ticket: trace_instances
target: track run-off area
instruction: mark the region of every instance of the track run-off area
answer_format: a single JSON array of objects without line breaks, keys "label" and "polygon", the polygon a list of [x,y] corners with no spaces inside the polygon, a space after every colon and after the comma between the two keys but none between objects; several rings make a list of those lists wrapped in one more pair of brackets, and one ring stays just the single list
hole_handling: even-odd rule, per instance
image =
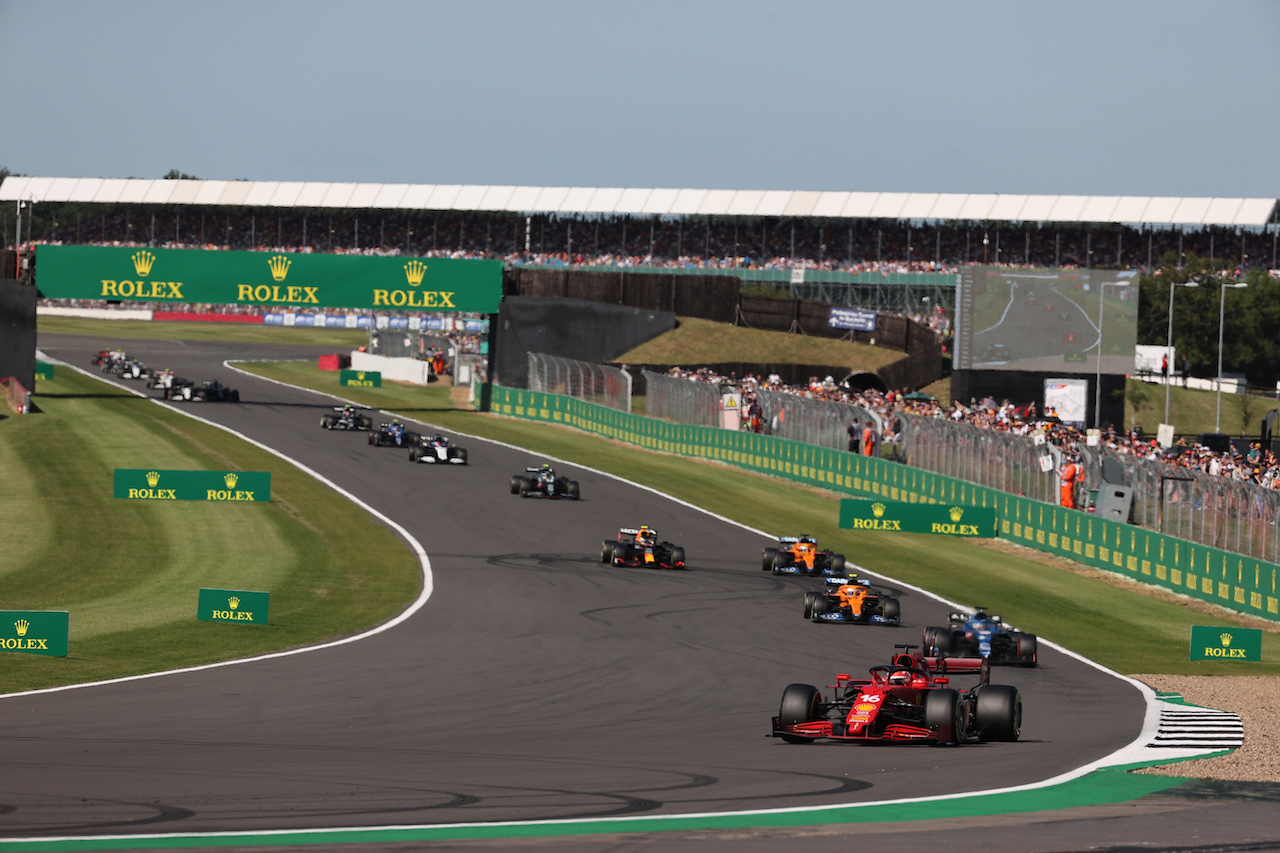
[{"label": "track run-off area", "polygon": [[[410,465],[404,449],[370,447],[363,433],[329,432],[318,425],[336,398],[234,371],[226,362],[313,359],[325,349],[282,345],[130,340],[41,334],[40,350],[53,360],[86,369],[95,351],[114,347],[196,379],[217,377],[240,390],[241,403],[174,405],[271,450],[352,498],[352,513],[372,511],[425,555],[423,593],[405,616],[359,636],[291,654],[77,688],[0,697],[5,779],[0,785],[0,850],[175,849],[213,846],[462,849],[471,845],[616,850],[657,843],[668,849],[817,849],[872,834],[880,849],[920,849],[982,826],[986,851],[1103,849],[1128,843],[1236,845],[1280,839],[1275,793],[1238,795],[1201,783],[1101,769],[1151,761],[1162,705],[1150,690],[1042,640],[1039,668],[995,670],[992,681],[1018,686],[1026,713],[1019,742],[942,747],[832,744],[790,745],[766,736],[783,687],[794,681],[828,686],[838,671],[859,676],[957,606],[875,573],[876,553],[847,555],[902,603],[903,627],[816,625],[800,619],[800,594],[821,584],[760,572],[760,549],[791,530],[755,530],[595,469],[479,437],[446,432],[470,451],[467,466]],[[647,524],[687,550],[688,571],[611,568],[599,562],[600,542],[624,526]],[[545,460],[580,482],[582,501],[523,499],[508,493],[510,475]],[[145,394],[137,383],[103,379]]]}]

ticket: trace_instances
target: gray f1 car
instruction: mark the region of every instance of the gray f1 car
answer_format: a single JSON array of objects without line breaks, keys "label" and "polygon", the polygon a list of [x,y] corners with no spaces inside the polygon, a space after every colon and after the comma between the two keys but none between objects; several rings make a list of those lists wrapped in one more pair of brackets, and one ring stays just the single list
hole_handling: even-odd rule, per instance
[{"label": "gray f1 car", "polygon": [[557,498],[564,497],[575,500],[579,499],[579,486],[577,481],[558,476],[548,463],[537,467],[527,467],[524,475],[512,475],[510,483],[510,494],[518,494],[522,497],[544,497]]},{"label": "gray f1 car", "polygon": [[322,415],[320,424],[322,428],[330,430],[350,430],[367,431],[372,429],[374,420],[362,410],[352,406],[333,406],[334,413]]},{"label": "gray f1 car", "polygon": [[437,434],[431,437],[422,436],[419,442],[410,447],[408,458],[410,462],[432,464],[450,464],[463,465],[467,464],[467,449],[449,443],[448,439],[441,435]]}]

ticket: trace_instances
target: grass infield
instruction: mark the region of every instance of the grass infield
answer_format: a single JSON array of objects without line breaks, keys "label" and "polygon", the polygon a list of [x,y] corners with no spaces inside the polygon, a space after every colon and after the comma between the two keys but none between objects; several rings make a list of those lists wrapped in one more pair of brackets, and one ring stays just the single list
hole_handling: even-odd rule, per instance
[{"label": "grass infield", "polygon": [[[6,488],[0,492],[0,523],[13,532],[0,554],[0,608],[70,611],[70,655],[66,658],[6,653],[0,675],[0,693],[160,671],[296,647],[357,632],[393,617],[413,600],[421,586],[421,566],[402,542],[370,516],[296,468],[236,437],[69,370],[58,370],[56,380],[41,382],[35,399],[44,414],[0,419],[0,469]],[[129,501],[113,499],[114,468],[265,471],[272,473],[272,502],[230,503]],[[270,625],[257,627],[235,626],[195,620],[200,587],[270,591]]]}]

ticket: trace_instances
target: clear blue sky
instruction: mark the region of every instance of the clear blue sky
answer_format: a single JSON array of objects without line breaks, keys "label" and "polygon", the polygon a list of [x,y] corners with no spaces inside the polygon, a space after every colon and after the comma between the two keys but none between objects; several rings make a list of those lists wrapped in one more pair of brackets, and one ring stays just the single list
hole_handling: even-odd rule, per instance
[{"label": "clear blue sky", "polygon": [[1125,0],[918,2],[696,2],[486,2],[165,0],[0,0],[6,134],[0,144],[0,164],[17,173],[54,176],[159,177],[172,168],[209,179],[782,189],[1280,197],[1280,3],[1275,0]]}]

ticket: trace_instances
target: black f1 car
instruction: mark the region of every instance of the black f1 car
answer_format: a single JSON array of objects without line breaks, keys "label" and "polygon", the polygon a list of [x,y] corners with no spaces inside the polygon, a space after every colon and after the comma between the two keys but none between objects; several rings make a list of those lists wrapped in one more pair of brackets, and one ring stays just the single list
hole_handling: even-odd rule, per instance
[{"label": "black f1 car", "polygon": [[524,475],[512,475],[510,482],[510,492],[525,497],[547,497],[556,498],[565,497],[575,500],[579,499],[579,486],[577,481],[559,476],[549,464],[536,467],[527,467]]},{"label": "black f1 car", "polygon": [[976,667],[984,660],[992,664],[1007,664],[1030,667],[1037,666],[1037,635],[1009,629],[999,616],[989,615],[983,607],[970,614],[955,611],[948,615],[948,626],[927,626],[923,633],[923,652],[933,661],[945,659],[949,668]]},{"label": "black f1 car", "polygon": [[386,446],[397,446],[412,447],[417,445],[421,438],[418,433],[408,430],[397,418],[390,422],[380,423],[378,430],[371,430],[368,434],[368,444],[381,447]]},{"label": "black f1 car", "polygon": [[846,560],[844,556],[828,550],[820,550],[814,537],[806,535],[779,537],[778,547],[762,549],[762,571],[771,571],[775,574],[837,575],[843,575]]},{"label": "black f1 car", "polygon": [[1014,686],[989,684],[990,666],[984,666],[978,671],[979,683],[967,691],[952,688],[947,677],[932,669],[924,658],[911,652],[916,646],[899,645],[890,665],[870,667],[870,680],[854,680],[847,674],[837,674],[830,697],[825,699],[815,686],[793,683],[784,690],[778,716],[773,718],[771,735],[790,743],[810,743],[819,738],[855,742],[890,741],[954,745],[987,741],[1017,741],[1022,723],[1022,704],[1019,691]]},{"label": "black f1 car", "polygon": [[180,401],[223,402],[239,402],[240,397],[238,390],[232,389],[216,380],[207,380],[197,383],[184,379],[174,378],[170,387],[164,387],[164,399]]},{"label": "black f1 car", "polygon": [[323,429],[334,430],[352,430],[367,431],[372,429],[373,423],[372,418],[367,415],[364,410],[351,406],[333,406],[334,413],[322,415],[320,423]]},{"label": "black f1 car", "polygon": [[601,562],[617,566],[648,567],[680,569],[685,567],[684,549],[670,542],[658,540],[656,530],[645,526],[638,528],[620,528],[617,540],[606,540],[602,541]]},{"label": "black f1 car", "polygon": [[441,435],[437,434],[429,438],[423,435],[419,442],[411,446],[408,455],[409,461],[417,463],[440,464],[454,464],[463,465],[467,464],[467,449],[449,443],[448,439]]},{"label": "black f1 car", "polygon": [[898,600],[881,591],[871,589],[868,580],[850,576],[846,578],[826,578],[827,589],[820,592],[804,592],[804,616],[807,621],[821,622],[900,625],[900,606]]}]

